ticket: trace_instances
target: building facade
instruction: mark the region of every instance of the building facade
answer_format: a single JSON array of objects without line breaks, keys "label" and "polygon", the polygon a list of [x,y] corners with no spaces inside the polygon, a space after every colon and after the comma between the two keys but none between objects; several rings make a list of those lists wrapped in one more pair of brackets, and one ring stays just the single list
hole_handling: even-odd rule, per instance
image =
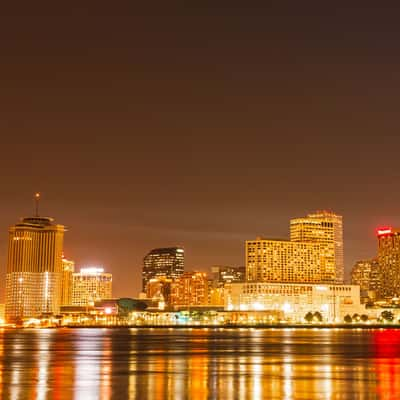
[{"label": "building facade", "polygon": [[287,282],[310,283],[342,283],[344,270],[343,255],[343,234],[342,217],[326,211],[310,214],[304,218],[298,218],[290,221],[290,240],[259,238],[246,241],[246,279],[252,281]]},{"label": "building facade", "polygon": [[91,267],[89,268],[82,268],[79,273],[73,273],[72,298],[72,306],[93,306],[95,302],[105,299],[112,299],[112,273],[105,273],[103,268]]},{"label": "building facade", "polygon": [[206,273],[202,272],[186,272],[171,283],[171,287],[170,302],[172,306],[199,306],[208,304],[208,278]]},{"label": "building facade", "polygon": [[378,244],[378,260],[380,275],[379,299],[390,299],[394,297],[400,297],[400,229],[388,228],[382,228],[377,230]]},{"label": "building facade", "polygon": [[72,296],[73,276],[75,264],[74,261],[69,260],[63,257],[62,260],[62,273],[61,296],[61,305],[63,306],[72,305]]},{"label": "building facade", "polygon": [[220,285],[224,285],[225,283],[238,282],[244,282],[246,277],[246,271],[245,267],[236,267],[216,265],[211,267],[211,274],[212,280]]},{"label": "building facade", "polygon": [[5,309],[7,321],[14,321],[34,317],[38,317],[43,314],[58,314],[61,300],[62,266],[63,242],[65,227],[54,223],[52,218],[35,216],[22,219],[21,222],[9,228],[8,252],[6,280],[6,304]]},{"label": "building facade", "polygon": [[359,287],[354,285],[304,284],[276,283],[254,282],[248,282],[244,283],[234,283],[230,284],[225,299],[225,309],[231,311],[283,311],[286,321],[295,322],[304,322],[305,315],[309,312],[320,312],[325,322],[342,322],[345,315],[361,314],[366,309],[360,303],[360,294]]},{"label": "building facade", "polygon": [[159,248],[151,250],[144,258],[143,262],[142,281],[142,288],[143,292],[146,292],[146,285],[151,279],[160,278],[175,279],[182,275],[184,271],[184,249],[179,247],[171,247],[169,248]]},{"label": "building facade", "polygon": [[290,222],[290,240],[294,242],[303,242],[320,243],[325,262],[325,276],[324,281],[332,281],[340,284],[344,282],[344,261],[343,238],[343,222],[342,217],[331,212],[326,211],[322,211],[307,215],[308,217],[292,219]]},{"label": "building facade", "polygon": [[365,260],[357,261],[354,266],[351,273],[351,285],[360,285],[361,301],[364,303],[372,302],[377,299],[377,295],[379,291],[380,281],[380,275],[379,264],[377,259],[373,259],[371,260]]},{"label": "building facade", "polygon": [[164,277],[158,278],[153,278],[148,281],[146,285],[146,298],[151,299],[159,304],[159,308],[164,308],[169,306],[171,302],[171,288],[172,280]]},{"label": "building facade", "polygon": [[287,282],[310,283],[327,281],[326,264],[324,249],[322,245],[318,243],[298,242],[292,242],[287,240],[265,239],[260,237],[255,240],[249,240],[245,242],[246,250],[246,275],[248,281]]},{"label": "building facade", "polygon": [[244,266],[239,267],[235,267],[222,265],[215,265],[211,267],[211,276],[208,282],[208,304],[212,306],[224,306],[224,299],[225,285],[234,282],[244,282],[246,279],[246,270]]}]

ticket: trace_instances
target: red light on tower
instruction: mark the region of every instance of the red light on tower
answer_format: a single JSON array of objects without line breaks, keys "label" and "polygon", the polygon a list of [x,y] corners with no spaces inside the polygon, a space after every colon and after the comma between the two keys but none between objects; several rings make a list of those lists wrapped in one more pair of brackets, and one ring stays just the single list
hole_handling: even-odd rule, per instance
[{"label": "red light on tower", "polygon": [[377,229],[377,233],[378,237],[381,236],[389,235],[392,234],[393,231],[391,227],[382,227]]}]

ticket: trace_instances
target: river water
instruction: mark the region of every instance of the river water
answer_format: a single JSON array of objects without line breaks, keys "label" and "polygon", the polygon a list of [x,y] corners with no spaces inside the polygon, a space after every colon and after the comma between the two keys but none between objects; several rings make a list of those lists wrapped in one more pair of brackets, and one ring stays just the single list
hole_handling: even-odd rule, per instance
[{"label": "river water", "polygon": [[0,399],[141,399],[194,399],[367,399],[400,399],[400,330],[301,329],[125,329],[66,329],[8,330],[0,331]]}]

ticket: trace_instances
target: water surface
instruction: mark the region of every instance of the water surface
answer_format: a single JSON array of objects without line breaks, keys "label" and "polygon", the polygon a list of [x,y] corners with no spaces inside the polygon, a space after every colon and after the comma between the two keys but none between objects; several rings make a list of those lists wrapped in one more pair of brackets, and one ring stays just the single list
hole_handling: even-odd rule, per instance
[{"label": "water surface", "polygon": [[0,398],[7,399],[156,399],[194,399],[393,399],[400,399],[400,331],[389,330],[235,329],[45,329],[41,330],[0,330]]}]

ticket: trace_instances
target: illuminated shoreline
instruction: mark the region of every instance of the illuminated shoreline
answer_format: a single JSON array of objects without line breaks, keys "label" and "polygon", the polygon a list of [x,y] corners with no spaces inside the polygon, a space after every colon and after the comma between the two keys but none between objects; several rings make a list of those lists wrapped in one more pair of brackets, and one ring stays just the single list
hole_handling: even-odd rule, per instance
[{"label": "illuminated shoreline", "polygon": [[185,325],[180,325],[74,325],[54,326],[32,327],[2,327],[2,329],[8,329],[12,330],[17,329],[80,329],[84,328],[99,329],[162,329],[176,330],[189,329],[210,329],[214,330],[227,329],[367,329],[400,329],[400,324],[224,324],[226,325],[202,324],[197,325],[195,324]]}]

